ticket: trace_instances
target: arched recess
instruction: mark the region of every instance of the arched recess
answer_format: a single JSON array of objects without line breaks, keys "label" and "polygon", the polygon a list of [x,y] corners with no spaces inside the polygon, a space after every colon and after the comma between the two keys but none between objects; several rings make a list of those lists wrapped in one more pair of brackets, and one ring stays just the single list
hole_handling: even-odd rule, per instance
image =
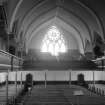
[{"label": "arched recess", "polygon": [[[60,26],[62,30],[63,29],[67,31],[69,33],[73,33],[69,35],[71,35],[78,41],[76,42],[78,46],[79,50],[82,54],[84,53],[83,42],[81,38],[81,36],[78,30],[76,30],[71,24],[71,26],[61,20],[62,19],[56,18],[55,26],[56,25],[57,25],[59,29]],[[35,27],[36,28],[33,27],[32,31],[29,31],[26,33],[31,35],[29,39],[28,38],[26,45],[27,43],[27,49],[29,46],[29,44],[35,35],[37,36],[37,33],[41,31],[42,30],[44,30],[42,29],[46,27],[46,29],[44,33],[46,33],[47,29],[53,25],[54,21],[54,19],[52,19],[42,24],[38,27],[37,28]]]},{"label": "arched recess", "polygon": [[[39,30],[33,31],[32,35],[33,33],[33,35],[29,42],[28,47],[28,49],[35,49],[37,51],[41,51],[43,42],[43,40],[45,36],[49,29],[50,27],[51,29],[51,26],[47,26],[45,27],[41,27]],[[65,40],[65,44],[67,47],[68,52],[67,50],[68,53],[70,50],[78,50],[80,53],[79,46],[77,38],[76,39],[74,33],[70,32],[66,30],[61,26],[56,25],[57,29],[59,30],[62,35],[64,40]]]},{"label": "arched recess", "polygon": [[[84,40],[86,39],[91,40],[88,28],[87,27],[82,20],[78,19],[80,18],[76,16],[72,13],[64,10],[58,7],[56,8],[55,8],[52,10],[46,13],[42,14],[39,16],[35,17],[34,14],[30,17],[30,20],[24,20],[23,24],[24,23],[23,25],[22,23],[22,29],[23,29],[25,33],[24,34],[26,38],[27,36],[27,39],[30,35],[31,34],[26,34],[28,30],[32,27],[35,27],[35,26],[38,27],[38,24],[42,24],[40,23],[42,22],[49,19],[50,16],[50,18],[55,16],[56,17],[57,17],[61,18],[61,19],[69,24],[71,24],[77,28],[81,33],[82,39],[83,37],[83,41],[84,43],[83,44],[85,45],[85,41]],[[57,12],[57,16],[56,16],[56,12]],[[26,23],[28,24],[25,24]],[[33,25],[34,23],[34,26]]]},{"label": "arched recess", "polygon": [[[73,4],[74,6],[76,4],[78,5],[78,7],[75,8],[77,10],[78,7],[79,7],[80,10],[80,7],[82,8],[84,8],[84,11],[86,11],[85,15],[87,12],[89,12],[88,15],[89,16],[89,13],[92,14],[90,16],[92,16],[92,18],[94,18],[94,20],[96,20],[96,24],[98,20],[96,18],[93,12],[89,10],[89,9],[84,6],[82,4],[78,3]],[[30,12],[28,13],[28,15],[25,16],[23,20],[25,24],[27,20],[27,17],[28,19],[35,16],[32,16],[34,13],[38,13],[39,14],[38,11],[36,11],[36,9],[38,10],[38,7],[36,8],[36,7],[32,8],[32,10],[30,10]],[[80,14],[76,14],[81,17]],[[89,25],[89,27],[94,25]],[[88,20],[85,18],[85,21]],[[24,26],[27,26],[24,24]],[[24,20],[26,20],[25,22]],[[79,7],[79,6],[81,6]],[[73,10],[73,8],[72,9]],[[91,19],[89,18],[91,20]],[[43,5],[42,6],[43,6]],[[75,6],[74,7],[75,7]],[[48,7],[47,8],[48,8]],[[68,8],[68,7],[67,7]],[[40,10],[40,9],[39,9]],[[83,12],[83,11],[82,12]],[[83,14],[84,15],[84,14]],[[86,17],[86,16],[85,16]],[[82,17],[83,18],[83,17]],[[88,17],[87,17],[88,18]],[[31,19],[30,19],[31,20]],[[84,20],[84,19],[83,20]],[[89,22],[90,23],[90,22]]]},{"label": "arched recess", "polygon": [[[75,29],[80,30],[77,32],[80,32],[81,39],[82,39],[83,48],[84,50],[85,42],[84,40],[86,39],[91,40],[89,34],[90,36],[89,31],[86,27],[85,24],[84,25],[82,21],[77,18],[79,17],[74,16],[71,12],[71,14],[66,12],[65,13],[64,15],[66,16],[61,16],[63,15],[61,14],[64,13],[64,11],[62,13],[62,10],[61,8],[58,12],[57,17],[59,18],[66,23],[71,25],[75,27]],[[54,13],[59,9],[55,9],[51,11],[50,12],[38,17],[38,19],[33,16],[32,15],[33,19],[31,20],[30,18],[31,24],[29,21],[26,26],[24,23],[23,26],[21,30],[24,30],[25,34],[24,32],[24,37],[26,37],[26,40],[27,38],[26,43],[27,41],[27,39],[28,41],[30,37],[33,30],[34,28],[34,30],[42,24],[47,20],[49,20],[48,16],[49,17],[50,15],[50,19],[53,15],[53,18],[56,14]],[[68,19],[67,17],[68,15]],[[76,20],[73,20],[74,19]],[[81,28],[82,27],[84,28]]]},{"label": "arched recess", "polygon": [[[42,20],[39,19],[41,17],[41,18],[46,18],[45,20],[43,19],[43,21],[48,20],[49,17],[47,18],[45,15],[42,14],[46,14],[47,12],[51,12],[51,10],[55,8],[55,13],[57,13],[58,12],[59,19],[60,18],[66,22],[70,24],[72,22],[65,18],[65,19],[63,17],[65,17],[63,16],[64,14],[63,13],[65,13],[65,14],[70,14],[70,16],[69,17],[72,16],[72,19],[76,19],[77,20],[77,22],[75,20],[73,20],[73,22],[72,25],[74,25],[79,31],[81,34],[83,40],[83,45],[85,47],[85,39],[87,39],[87,40],[91,40],[90,36],[91,37],[91,35],[93,35],[93,34],[91,34],[95,30],[99,31],[99,32],[101,32],[99,27],[98,27],[99,26],[99,24],[96,24],[99,23],[97,17],[94,15],[94,13],[81,3],[79,3],[76,1],[75,0],[71,0],[72,1],[68,0],[64,2],[64,4],[61,6],[61,5],[59,5],[59,2],[57,6],[55,3],[56,0],[54,0],[54,3],[52,3],[52,1],[49,0],[47,0],[43,3],[40,5],[34,7],[34,6],[31,8],[30,11],[28,11],[28,14],[27,14],[27,11],[24,11],[27,15],[24,16],[24,18],[22,18],[23,20],[22,20],[23,22],[20,23],[19,32],[18,35],[20,35],[21,31],[25,31],[23,33],[24,36],[23,37],[24,37],[24,39],[27,39],[25,40],[27,44],[27,40],[28,40],[31,34],[28,34],[26,35],[27,31],[30,31],[30,33],[32,32],[30,30],[29,28],[31,28],[33,25],[32,24],[34,24],[36,27],[39,27],[39,25],[41,25],[42,23],[41,24]],[[20,16],[22,15],[19,11],[21,11],[22,8],[22,5],[21,8],[19,7],[15,16],[15,18],[18,17],[18,13],[20,13],[21,15]],[[50,18],[55,16],[55,14],[52,14],[51,15],[48,13],[49,14],[49,16],[52,16]],[[81,28],[81,26],[85,27],[86,32],[83,32],[84,31],[84,28]],[[90,27],[87,29],[87,26]],[[87,35],[84,37],[85,34]],[[60,7],[61,9],[58,9]],[[64,8],[67,8],[64,10]],[[65,10],[68,9],[68,11]],[[65,11],[65,12],[62,12],[62,11]],[[34,29],[37,29],[34,27]],[[89,30],[92,30],[89,32]],[[89,38],[86,38],[86,37],[89,37]],[[46,8],[44,8],[46,6]],[[62,8],[63,6],[64,8]],[[76,15],[74,16],[74,14]],[[36,22],[37,20],[38,22]],[[75,24],[75,22],[77,23]],[[84,23],[86,23],[85,25]],[[79,24],[81,24],[80,26]],[[88,25],[86,26],[86,24]],[[96,26],[96,28],[94,26]],[[79,29],[78,27],[80,27]],[[33,4],[33,5],[35,5]],[[57,8],[57,10],[56,9]],[[56,11],[58,11],[56,12]],[[69,13],[68,12],[69,11]],[[67,15],[66,16],[67,17]],[[93,21],[95,21],[93,22]],[[94,23],[96,23],[94,24]],[[94,27],[92,28],[92,27]],[[102,35],[100,34],[100,35]],[[49,3],[48,3],[49,2]],[[50,2],[51,2],[51,3]],[[48,5],[49,4],[49,5]],[[27,7],[28,8],[28,7]],[[63,14],[63,15],[62,14]],[[41,16],[42,16],[42,17]],[[74,17],[73,16],[74,16]],[[20,17],[21,18],[21,17]],[[71,18],[70,19],[71,19]],[[75,25],[74,24],[75,24]],[[77,26],[77,27],[76,26]],[[28,29],[29,29],[29,30]],[[87,33],[87,34],[86,33]],[[90,39],[89,39],[90,38]]]},{"label": "arched recess", "polygon": [[[95,26],[99,25],[99,26],[101,25],[96,23],[100,23],[99,22],[97,18],[93,12],[91,10],[81,3],[78,2],[78,0],[77,1],[73,0],[75,1],[71,0],[69,3],[69,0],[66,1],[62,3],[65,3],[61,5],[63,6],[66,6],[66,9],[70,8],[68,9],[73,11],[71,12],[75,11],[77,11],[73,13],[75,13],[82,18],[85,18],[82,20],[86,20],[84,21],[90,24],[89,26],[90,28],[90,26],[95,27],[89,23],[91,22],[89,22],[85,21],[88,20],[92,20],[90,21],[94,20],[94,22],[96,22]],[[27,13],[26,11],[27,15],[25,14],[24,18],[22,18],[21,24],[22,22],[22,21],[27,20],[26,18],[30,19],[29,18],[34,16],[31,15],[35,13],[39,14],[41,14],[37,11],[41,9],[38,7],[42,7],[46,5],[44,4],[48,5],[47,4],[47,2],[51,2],[49,5],[49,6],[47,6],[47,10],[49,7],[50,6],[52,8],[51,4],[52,5],[53,5],[55,4],[50,1],[50,0],[47,1],[47,0],[45,2],[40,5],[36,6],[32,6],[32,7]],[[69,7],[67,6],[66,5],[68,4],[68,5],[73,5],[71,7],[69,6]],[[81,9],[82,9],[82,13],[78,10]],[[58,3],[57,7],[58,6],[61,4]],[[44,8],[42,12],[46,9]],[[55,3],[55,0],[54,1]]]}]

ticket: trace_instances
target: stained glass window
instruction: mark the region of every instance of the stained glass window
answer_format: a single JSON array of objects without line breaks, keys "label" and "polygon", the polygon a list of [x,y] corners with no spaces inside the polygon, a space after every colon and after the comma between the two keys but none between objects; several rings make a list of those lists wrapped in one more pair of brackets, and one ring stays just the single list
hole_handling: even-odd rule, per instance
[{"label": "stained glass window", "polygon": [[64,39],[63,36],[59,30],[56,26],[52,26],[48,31],[44,37],[41,48],[41,52],[47,52],[54,56],[58,56],[60,52],[61,53],[65,53],[67,50],[66,44]]}]

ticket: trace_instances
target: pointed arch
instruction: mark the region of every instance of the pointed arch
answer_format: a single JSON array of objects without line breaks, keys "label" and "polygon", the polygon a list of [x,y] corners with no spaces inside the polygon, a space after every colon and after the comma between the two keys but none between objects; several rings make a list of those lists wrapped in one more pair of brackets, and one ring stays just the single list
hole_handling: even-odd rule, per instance
[{"label": "pointed arch", "polygon": [[51,26],[48,30],[44,37],[44,38],[42,42],[41,51],[44,52],[50,53],[50,54],[54,56],[58,56],[60,52],[61,53],[65,53],[67,50],[67,46],[62,34],[58,28],[57,26]]}]

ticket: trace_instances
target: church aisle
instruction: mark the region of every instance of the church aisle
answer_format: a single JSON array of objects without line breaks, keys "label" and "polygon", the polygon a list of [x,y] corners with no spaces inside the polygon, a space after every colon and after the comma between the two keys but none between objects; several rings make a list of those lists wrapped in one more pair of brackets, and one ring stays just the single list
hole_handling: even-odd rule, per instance
[{"label": "church aisle", "polygon": [[35,86],[32,90],[30,95],[29,93],[26,97],[25,95],[24,101],[24,105],[104,105],[105,101],[105,98],[100,96],[95,95],[97,94],[92,93],[86,89],[82,87],[78,86],[72,85],[70,87],[66,85],[47,85],[46,89],[43,85],[38,85],[40,86]]}]

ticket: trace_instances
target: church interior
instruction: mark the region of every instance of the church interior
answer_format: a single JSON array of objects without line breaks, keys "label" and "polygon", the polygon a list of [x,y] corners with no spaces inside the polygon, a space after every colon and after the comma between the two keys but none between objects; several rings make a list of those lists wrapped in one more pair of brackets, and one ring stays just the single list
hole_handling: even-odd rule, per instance
[{"label": "church interior", "polygon": [[105,105],[105,42],[105,0],[0,0],[0,105]]}]

